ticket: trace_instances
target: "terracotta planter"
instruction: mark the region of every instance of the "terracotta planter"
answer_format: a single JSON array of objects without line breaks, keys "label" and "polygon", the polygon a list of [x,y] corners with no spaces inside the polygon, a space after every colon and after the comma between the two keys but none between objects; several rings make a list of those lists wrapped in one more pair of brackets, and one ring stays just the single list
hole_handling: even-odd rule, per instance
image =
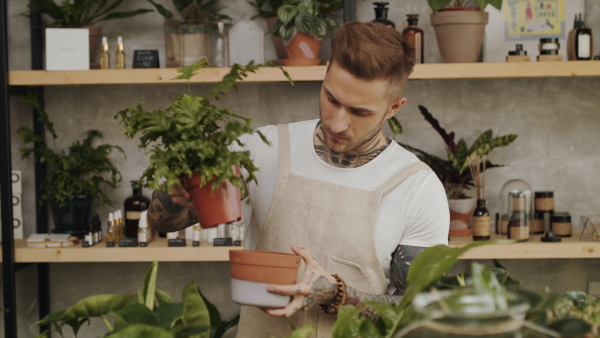
[{"label": "terracotta planter", "polygon": [[[286,58],[287,56],[287,52],[285,48],[284,42],[282,38],[278,36],[271,34],[272,39],[275,49],[277,57],[278,60],[282,60]],[[277,17],[268,17],[270,18],[266,18],[269,31],[273,26],[274,26],[277,20]]]},{"label": "terracotta planter", "polygon": [[267,287],[272,284],[287,285],[294,284],[296,280],[298,271],[301,261],[301,257],[297,255],[284,253],[252,250],[234,250],[229,252],[230,258],[230,266],[232,282],[232,298],[237,304],[264,307],[283,307],[288,304],[290,300],[289,296],[275,294],[267,291]]},{"label": "terracotta planter", "polygon": [[431,23],[434,27],[440,53],[444,62],[451,63],[478,62],[481,51],[485,27],[488,21],[488,13],[482,13],[478,10],[446,10],[437,12],[431,14]]},{"label": "terracotta planter", "polygon": [[475,207],[476,201],[473,197],[469,199],[453,199],[447,200],[450,208],[450,236],[455,237],[462,237],[471,236],[472,232],[469,226],[472,213]]},{"label": "terracotta planter", "polygon": [[[212,190],[212,180],[203,186],[200,186],[200,174],[196,173],[191,176],[182,178],[182,184],[188,190],[193,201],[201,228],[211,228],[223,223],[230,223],[242,220],[241,196],[240,189],[229,182],[221,183],[217,190]],[[239,177],[239,168],[235,167],[235,172]]]},{"label": "terracotta planter", "polygon": [[[320,59],[318,58],[321,45],[321,41],[314,38],[304,33],[297,32],[289,41],[286,41],[286,49],[288,56],[288,60],[299,59],[311,59],[311,61],[303,61],[312,65],[320,64]],[[287,61],[284,59],[283,61],[285,65],[287,62],[294,62],[292,61]]]}]

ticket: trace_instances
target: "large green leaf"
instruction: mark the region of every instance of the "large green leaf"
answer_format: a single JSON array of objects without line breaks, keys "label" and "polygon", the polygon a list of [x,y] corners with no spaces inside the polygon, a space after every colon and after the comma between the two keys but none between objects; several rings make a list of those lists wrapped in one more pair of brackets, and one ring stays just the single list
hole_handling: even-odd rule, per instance
[{"label": "large green leaf", "polygon": [[168,328],[172,326],[176,321],[182,318],[183,314],[183,304],[179,303],[167,303],[163,304],[157,309],[155,311],[157,322],[159,327]]},{"label": "large green leaf", "polygon": [[175,338],[175,335],[167,330],[159,327],[138,324],[136,325],[132,325],[127,327],[122,330],[108,334],[106,337],[115,338],[143,338],[147,337],[158,338]]},{"label": "large green leaf", "polygon": [[136,303],[138,304],[133,304],[126,307],[117,311],[111,311],[110,313],[121,320],[128,325],[140,324],[152,326],[157,326],[158,322],[156,317],[152,310],[148,309],[147,307],[142,304]]},{"label": "large green leaf", "polygon": [[151,264],[145,276],[144,281],[143,290],[142,294],[144,299],[144,304],[151,312],[154,308],[155,302],[156,282],[158,266],[158,262],[154,260]]},{"label": "large green leaf", "polygon": [[332,329],[332,338],[341,338],[358,337],[359,330],[361,322],[359,315],[362,310],[362,308],[349,305],[345,305],[339,307],[338,317]]},{"label": "large green leaf", "polygon": [[394,135],[394,137],[397,135],[402,133],[402,127],[400,123],[397,118],[394,116],[387,120],[388,121],[388,125],[390,129]]},{"label": "large green leaf", "polygon": [[185,286],[182,293],[183,311],[182,319],[187,327],[204,328],[208,330],[198,337],[208,338],[210,335],[208,331],[210,328],[210,320],[208,311],[204,302],[198,291],[198,289],[195,283],[192,282]]},{"label": "large green leaf", "polygon": [[298,9],[295,7],[291,5],[282,5],[284,6],[280,6],[277,10],[277,16],[280,21],[285,25],[286,25],[291,22],[291,21],[298,13]]}]

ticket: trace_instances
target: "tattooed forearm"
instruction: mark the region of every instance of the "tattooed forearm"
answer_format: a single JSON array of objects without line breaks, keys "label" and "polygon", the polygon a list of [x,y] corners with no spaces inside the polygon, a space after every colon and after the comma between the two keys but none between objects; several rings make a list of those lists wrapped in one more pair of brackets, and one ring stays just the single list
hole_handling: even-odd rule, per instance
[{"label": "tattooed forearm", "polygon": [[317,142],[315,142],[314,148],[317,155],[325,162],[334,166],[344,168],[354,168],[359,167],[368,163],[379,155],[383,151],[384,151],[391,142],[391,139],[387,138],[383,142],[380,138],[375,138],[359,148],[346,153],[341,153],[328,148],[325,140],[323,127],[319,125],[316,134]]},{"label": "tattooed forearm", "polygon": [[[324,304],[331,304],[333,301],[337,293],[337,285],[328,281],[326,277],[322,276],[319,276],[312,285],[311,289],[311,293],[304,299],[303,305],[306,309],[311,307],[315,305]],[[306,283],[310,286],[310,280]]]},{"label": "tattooed forearm", "polygon": [[420,247],[401,245],[398,246],[392,255],[391,270],[391,278],[392,282],[396,288],[394,295],[403,295],[406,288],[406,281],[411,263],[425,248],[424,247]]},{"label": "tattooed forearm", "polygon": [[156,230],[162,232],[172,232],[181,230],[191,225],[198,223],[197,217],[193,209],[188,209],[173,203],[170,196],[166,192],[155,190],[152,196],[152,200],[148,209],[147,217],[149,225]]}]

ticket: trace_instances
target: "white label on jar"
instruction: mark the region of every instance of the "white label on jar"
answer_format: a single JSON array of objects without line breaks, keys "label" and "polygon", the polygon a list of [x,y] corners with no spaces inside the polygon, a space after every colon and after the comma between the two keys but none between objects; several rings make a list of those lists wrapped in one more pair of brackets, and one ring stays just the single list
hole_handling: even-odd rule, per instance
[{"label": "white label on jar", "polygon": [[529,238],[529,227],[527,226],[522,226],[518,227],[510,227],[509,232],[510,230],[509,237],[510,239],[514,239],[518,240],[527,239]]},{"label": "white label on jar", "polygon": [[491,225],[490,220],[490,216],[474,216],[473,219],[473,236],[490,236],[490,229]]},{"label": "white label on jar", "polygon": [[141,212],[139,211],[127,211],[125,215],[125,218],[128,220],[140,220],[141,216]]},{"label": "white label on jar", "polygon": [[554,198],[552,197],[548,197],[546,198],[536,198],[535,201],[535,210],[538,211],[550,211],[554,210]]},{"label": "white label on jar", "polygon": [[571,223],[559,223],[553,222],[552,225],[552,229],[555,235],[564,236],[572,235],[571,234],[572,227]]},{"label": "white label on jar", "polygon": [[591,39],[590,35],[586,34],[582,34],[577,37],[578,48],[577,53],[578,57],[583,58],[589,58],[591,55]]},{"label": "white label on jar", "polygon": [[541,45],[541,50],[557,50],[559,49],[559,45],[556,43],[544,43],[542,44]]}]

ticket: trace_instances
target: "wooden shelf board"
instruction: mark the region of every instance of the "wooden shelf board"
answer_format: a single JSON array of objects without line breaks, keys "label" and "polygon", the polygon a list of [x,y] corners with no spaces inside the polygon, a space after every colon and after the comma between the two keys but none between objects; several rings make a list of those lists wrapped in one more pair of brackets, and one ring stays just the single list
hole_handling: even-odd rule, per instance
[{"label": "wooden shelf board", "polygon": [[26,240],[15,240],[15,262],[20,263],[46,262],[51,263],[76,262],[130,262],[175,261],[179,262],[188,261],[229,261],[229,250],[241,250],[243,247],[218,247],[208,246],[192,247],[189,240],[186,247],[168,247],[166,239],[158,238],[148,244],[148,247],[118,247],[108,248],[104,242],[88,248],[81,247],[81,244],[71,247],[51,248],[32,248],[26,246]]},{"label": "wooden shelf board", "polygon": [[[409,79],[451,79],[474,78],[513,78],[548,77],[600,76],[600,62],[594,61],[565,61],[561,62],[495,63],[417,64]],[[172,68],[162,68],[158,69],[89,70],[81,71],[39,71],[17,70],[9,72],[9,84],[14,86],[90,85],[117,84],[152,84],[185,83],[185,80],[171,80],[179,74]],[[306,66],[304,67],[284,67],[295,81],[321,81],[324,77],[326,70],[326,66]],[[251,74],[244,82],[283,82],[287,81],[282,72],[277,68],[262,68],[255,74]],[[229,68],[213,68],[200,69],[199,74],[192,78],[191,83],[213,83],[220,80],[229,70]]]},{"label": "wooden shelf board", "polygon": [[[600,258],[600,242],[586,241],[579,241],[579,235],[578,233],[569,238],[563,238],[561,242],[553,243],[540,242],[541,235],[533,235],[528,242],[497,244],[491,244],[471,249],[462,256],[461,259],[552,259],[587,258]],[[452,237],[449,243],[449,247],[459,247],[472,242],[471,237]],[[506,241],[506,236],[492,236],[492,240]]]}]

